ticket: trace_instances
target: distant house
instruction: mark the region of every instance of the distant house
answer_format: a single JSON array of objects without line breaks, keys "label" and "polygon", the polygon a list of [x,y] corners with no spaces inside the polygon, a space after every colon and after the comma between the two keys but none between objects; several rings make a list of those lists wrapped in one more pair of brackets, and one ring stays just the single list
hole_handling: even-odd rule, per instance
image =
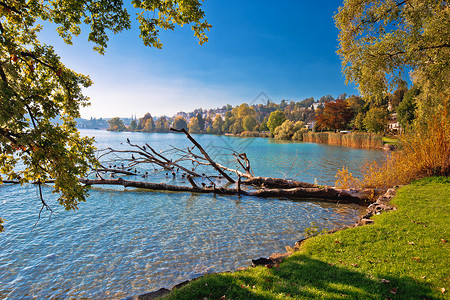
[{"label": "distant house", "polygon": [[389,118],[388,123],[388,131],[390,131],[396,133],[400,133],[402,130],[402,128],[399,122],[398,121],[397,117],[398,117],[397,113],[392,113]]},{"label": "distant house", "polygon": [[314,103],[313,105],[312,103],[311,109],[316,110],[318,110],[316,109],[320,106],[322,106],[325,104],[323,103]]}]

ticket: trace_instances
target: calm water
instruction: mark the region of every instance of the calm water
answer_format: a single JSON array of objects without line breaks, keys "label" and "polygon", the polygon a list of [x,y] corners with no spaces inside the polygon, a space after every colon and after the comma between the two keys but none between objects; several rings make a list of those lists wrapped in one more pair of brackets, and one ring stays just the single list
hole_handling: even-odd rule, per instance
[{"label": "calm water", "polygon": [[[284,251],[284,246],[291,245],[304,236],[304,230],[314,222],[320,228],[333,228],[353,223],[363,208],[352,205],[333,204],[317,201],[298,201],[231,196],[196,195],[188,193],[162,193],[113,187],[92,188],[87,202],[82,204],[77,212],[65,212],[56,205],[50,187],[45,187],[45,195],[55,211],[50,220],[47,212],[34,228],[40,206],[35,186],[2,185],[0,189],[0,216],[5,219],[6,232],[0,235],[0,299],[57,298],[103,298],[118,299],[147,292],[164,286],[169,287],[184,280],[194,278],[206,273],[231,270],[251,264],[251,259]],[[345,165],[356,174],[359,167],[364,162],[383,159],[384,152],[352,149],[318,144],[279,143],[268,139],[221,137],[200,135],[195,138],[213,155],[224,163],[232,164],[223,154],[223,147],[248,153],[255,175],[285,177],[310,182],[317,181],[322,184],[333,184],[335,171]],[[183,135],[170,134],[118,133],[85,130],[84,134],[96,137],[99,148],[109,146],[120,148],[127,137],[136,143],[148,142],[157,149],[167,149],[169,145],[180,147],[191,146]],[[161,173],[155,180],[167,181]],[[177,178],[169,181],[182,182]]]}]

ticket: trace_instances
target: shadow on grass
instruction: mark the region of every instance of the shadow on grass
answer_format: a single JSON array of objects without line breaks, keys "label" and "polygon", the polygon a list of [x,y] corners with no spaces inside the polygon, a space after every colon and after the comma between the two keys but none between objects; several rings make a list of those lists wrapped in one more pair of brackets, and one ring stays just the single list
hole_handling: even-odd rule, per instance
[{"label": "shadow on grass", "polygon": [[269,269],[261,267],[239,272],[208,275],[193,282],[179,290],[175,290],[169,297],[173,299],[231,299],[272,299],[307,298],[342,299],[340,298],[361,299],[412,298],[431,299],[432,290],[423,283],[419,283],[408,277],[394,278],[386,275],[390,282],[383,284],[379,278],[372,278],[368,275],[358,272],[356,266],[354,271],[346,267],[328,264],[322,261],[316,260],[304,255],[296,255],[285,262],[278,268]]}]

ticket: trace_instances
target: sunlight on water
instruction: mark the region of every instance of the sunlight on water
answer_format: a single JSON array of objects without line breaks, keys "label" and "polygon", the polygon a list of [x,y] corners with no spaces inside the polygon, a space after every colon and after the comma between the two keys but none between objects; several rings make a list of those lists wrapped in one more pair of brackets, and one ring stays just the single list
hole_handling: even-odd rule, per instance
[{"label": "sunlight on water", "polygon": [[[114,188],[91,188],[88,200],[75,212],[65,212],[55,203],[56,195],[51,194],[51,187],[44,187],[45,195],[55,211],[50,220],[47,211],[36,226],[39,203],[34,186],[2,185],[0,189],[0,216],[5,219],[6,232],[0,235],[0,271],[1,277],[0,298],[22,299],[41,298],[120,298],[140,294],[162,287],[169,287],[184,280],[194,278],[206,273],[231,270],[251,264],[251,259],[284,251],[284,246],[293,244],[304,236],[304,231],[314,221],[319,228],[334,228],[353,223],[364,208],[353,205],[332,204],[315,201],[310,202],[231,196],[196,195],[188,193],[159,193],[134,189]],[[344,164],[356,172],[357,166],[366,161],[383,159],[383,152],[352,149],[312,144],[278,143],[265,139],[243,139],[203,135],[195,138],[211,152],[220,155],[217,146],[233,148],[246,152],[251,160],[256,175],[283,177],[292,166],[287,178],[303,170],[296,179],[311,182],[316,178],[321,183],[332,184],[334,172]],[[99,148],[109,145],[121,147],[120,143],[128,137],[136,143],[153,142],[157,149],[170,145],[189,147],[183,135],[169,134],[118,133],[95,131],[83,131],[87,135],[96,134]]]}]

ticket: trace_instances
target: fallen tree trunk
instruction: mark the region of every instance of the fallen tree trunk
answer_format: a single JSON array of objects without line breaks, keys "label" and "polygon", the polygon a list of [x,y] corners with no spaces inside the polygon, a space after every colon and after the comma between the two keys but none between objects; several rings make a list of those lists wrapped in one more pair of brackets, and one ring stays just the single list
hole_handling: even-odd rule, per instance
[{"label": "fallen tree trunk", "polygon": [[356,203],[362,203],[369,195],[369,191],[353,191],[330,188],[308,187],[299,187],[284,189],[280,188],[272,189],[262,189],[254,191],[243,190],[239,188],[210,187],[186,186],[173,185],[162,183],[153,183],[147,182],[126,180],[119,178],[117,179],[80,179],[80,182],[89,185],[120,185],[126,187],[131,187],[147,189],[158,191],[169,191],[219,194],[228,195],[241,195],[261,197],[265,198],[274,197],[280,197],[292,199],[311,199],[332,200],[333,202]]},{"label": "fallen tree trunk", "polygon": [[284,179],[280,178],[264,177],[252,177],[244,181],[242,181],[242,184],[251,185],[264,185],[265,187],[288,188],[302,187],[305,188],[317,188],[317,185],[309,183],[292,180]]},{"label": "fallen tree trunk", "polygon": [[204,156],[205,159],[208,160],[212,167],[215,169],[231,183],[235,183],[235,180],[233,179],[220,168],[215,161],[212,160],[208,154],[198,142],[183,128],[179,130],[174,128],[170,128],[171,131],[179,132],[184,133],[187,137],[197,148]]}]

